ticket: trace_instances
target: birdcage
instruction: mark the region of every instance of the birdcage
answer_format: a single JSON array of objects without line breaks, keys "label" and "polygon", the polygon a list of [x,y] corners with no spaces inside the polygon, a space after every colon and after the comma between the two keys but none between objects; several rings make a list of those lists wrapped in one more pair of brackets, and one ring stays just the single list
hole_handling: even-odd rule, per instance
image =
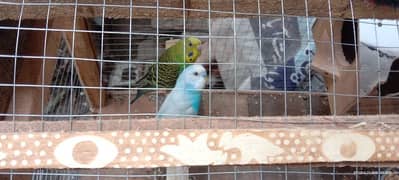
[{"label": "birdcage", "polygon": [[367,0],[156,0],[0,0],[0,93],[0,179],[26,180],[157,179],[180,180],[247,179],[398,179],[399,145],[398,127],[399,99],[398,73],[399,42],[398,1]]}]

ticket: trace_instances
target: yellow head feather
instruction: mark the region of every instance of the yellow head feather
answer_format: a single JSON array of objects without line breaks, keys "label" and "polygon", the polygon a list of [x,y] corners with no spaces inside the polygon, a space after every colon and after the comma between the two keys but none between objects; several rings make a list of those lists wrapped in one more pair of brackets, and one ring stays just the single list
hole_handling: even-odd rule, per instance
[{"label": "yellow head feather", "polygon": [[201,53],[199,49],[199,47],[201,44],[201,40],[197,39],[199,38],[192,37],[188,37],[187,39],[186,37],[186,42],[185,47],[186,45],[186,50],[185,57],[186,63],[191,63],[195,62],[198,57],[199,57]]}]

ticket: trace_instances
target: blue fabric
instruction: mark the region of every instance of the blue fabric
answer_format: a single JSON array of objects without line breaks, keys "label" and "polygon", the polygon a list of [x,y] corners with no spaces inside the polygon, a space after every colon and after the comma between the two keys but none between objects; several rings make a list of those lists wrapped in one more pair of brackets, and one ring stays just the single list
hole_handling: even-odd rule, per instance
[{"label": "blue fabric", "polygon": [[[316,50],[316,47],[313,38],[311,29],[314,22],[315,22],[315,18],[298,17],[298,29],[300,36],[300,47],[294,57],[290,58],[286,61],[284,65],[277,66],[275,65],[266,67],[266,73],[264,73],[263,77],[253,77],[251,80],[251,88],[254,89],[284,90],[291,91],[304,90],[308,90],[309,86],[309,82],[313,76],[311,71],[309,71],[310,65],[311,60],[312,60]],[[311,72],[311,76],[309,76],[309,72]]]}]

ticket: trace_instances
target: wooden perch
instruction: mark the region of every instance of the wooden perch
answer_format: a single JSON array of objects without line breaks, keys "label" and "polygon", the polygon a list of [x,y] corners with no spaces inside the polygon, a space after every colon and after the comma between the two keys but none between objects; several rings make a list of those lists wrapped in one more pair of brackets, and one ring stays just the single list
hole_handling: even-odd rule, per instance
[{"label": "wooden perch", "polygon": [[[99,107],[104,105],[106,100],[105,91],[100,89],[100,73],[99,68],[96,61],[82,60],[75,60],[74,66],[78,74],[82,86],[87,86],[93,88],[84,88],[84,92],[86,93],[91,110],[95,112]],[[64,32],[63,35],[64,39],[65,39],[70,53],[72,52],[72,48],[74,48],[74,57],[84,58],[91,59],[97,59],[94,46],[89,33],[75,33],[75,35],[71,32]],[[58,22],[55,26],[58,27],[69,28],[73,27],[73,19],[69,18],[63,18],[54,20]],[[87,30],[88,28],[86,21],[82,18],[76,18],[76,29]],[[100,92],[101,94],[101,102],[100,99]],[[74,47],[72,46],[74,40]]]},{"label": "wooden perch", "polygon": [[[312,0],[308,0],[306,9],[305,1],[289,0],[284,0],[284,15],[292,15],[305,16],[307,8],[309,16],[324,17],[328,17],[330,10],[334,18],[352,18],[352,14],[356,18],[374,18],[395,19],[399,18],[397,12],[393,7],[385,6],[376,6],[370,3],[366,0],[356,0],[352,1],[344,0],[332,0],[328,1]],[[208,0],[186,0],[185,5],[185,9],[191,9],[202,10],[202,12],[192,10],[186,12],[186,17],[191,17],[208,18],[207,10],[224,11],[230,13],[212,13],[211,17],[232,17],[233,5],[231,0],[212,0],[208,7]],[[234,5],[236,13],[248,13],[257,14],[259,8],[262,14],[270,14],[281,15],[282,11],[282,5],[281,0],[260,0],[260,7],[258,8],[258,0],[236,0]],[[132,18],[140,18],[157,17],[156,8],[157,1],[153,0],[135,0],[133,3]],[[105,5],[111,5],[106,8],[104,17],[109,18],[129,18],[129,10],[130,0],[108,0]],[[47,16],[48,3],[40,3],[42,6],[34,6],[31,4],[40,4],[35,0],[25,0],[23,15],[23,19],[45,19]],[[73,16],[75,11],[75,4],[69,0],[58,0],[56,4],[51,5],[50,14],[50,18],[69,16]],[[182,8],[183,4],[181,0],[170,0],[166,1],[159,1],[160,8],[159,13],[159,18],[168,17],[173,17],[182,18],[184,13],[180,10],[176,10],[166,9],[167,7]],[[15,3],[0,3],[0,19],[19,19],[22,1],[15,1]],[[103,17],[103,12],[102,6],[92,6],[78,5],[77,15],[83,17]],[[103,5],[103,0],[91,0],[86,3],[98,5]],[[253,15],[243,15],[237,14],[237,17],[249,17]],[[351,8],[350,2],[353,2],[353,8]],[[329,9],[329,1],[331,5],[331,9]]]},{"label": "wooden perch", "polygon": [[[16,122],[16,133],[5,133],[13,130],[8,128],[12,122],[0,122],[0,137],[2,146],[0,146],[0,169],[42,168],[131,168],[221,165],[276,164],[297,163],[354,162],[399,162],[399,139],[398,134],[393,128],[399,127],[395,121],[399,118],[396,114],[395,116],[348,116],[324,117],[314,116],[315,122],[335,122],[342,125],[341,127],[331,128],[331,123],[324,125],[320,124],[296,125],[294,129],[287,126],[283,128],[269,127],[265,129],[259,129],[269,123],[275,124],[279,122],[287,124],[291,122],[310,122],[308,117],[244,118],[213,118],[212,125],[227,127],[226,124],[238,124],[234,129],[211,129],[208,121],[204,119],[193,118],[185,120],[188,129],[176,129],[174,124],[183,119],[164,119],[160,121],[155,119],[143,119],[134,121],[133,131],[124,129],[129,120],[117,120],[103,121],[103,131],[87,131],[98,125],[98,121],[72,121],[73,125],[81,129],[73,132],[65,132],[68,128],[69,121],[46,121]],[[387,124],[374,127],[369,125],[383,122]],[[40,130],[43,124],[48,132],[35,132]],[[155,128],[159,130],[144,130],[138,127],[149,129]],[[257,127],[257,129],[247,128],[251,126]],[[155,125],[159,123],[159,128]],[[206,129],[198,129],[202,127]]]},{"label": "wooden perch", "polygon": [[358,69],[356,66],[356,61],[349,63],[346,59],[344,55],[341,42],[343,22],[332,22],[332,31],[330,25],[331,22],[327,20],[322,20],[318,19],[315,23],[313,29],[313,33],[317,51],[311,64],[312,68],[316,70],[323,75],[326,84],[327,90],[331,95],[328,96],[329,99],[330,109],[333,114],[345,114],[356,102],[357,88],[356,84],[358,83],[357,78]]}]

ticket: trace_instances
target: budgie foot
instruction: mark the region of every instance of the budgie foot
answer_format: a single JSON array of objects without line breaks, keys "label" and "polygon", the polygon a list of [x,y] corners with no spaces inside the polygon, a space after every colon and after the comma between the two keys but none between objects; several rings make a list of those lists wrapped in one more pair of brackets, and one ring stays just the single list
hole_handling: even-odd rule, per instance
[{"label": "budgie foot", "polygon": [[137,90],[137,92],[135,98],[130,101],[130,104],[132,104],[140,98],[140,97],[149,92],[149,90]]}]

